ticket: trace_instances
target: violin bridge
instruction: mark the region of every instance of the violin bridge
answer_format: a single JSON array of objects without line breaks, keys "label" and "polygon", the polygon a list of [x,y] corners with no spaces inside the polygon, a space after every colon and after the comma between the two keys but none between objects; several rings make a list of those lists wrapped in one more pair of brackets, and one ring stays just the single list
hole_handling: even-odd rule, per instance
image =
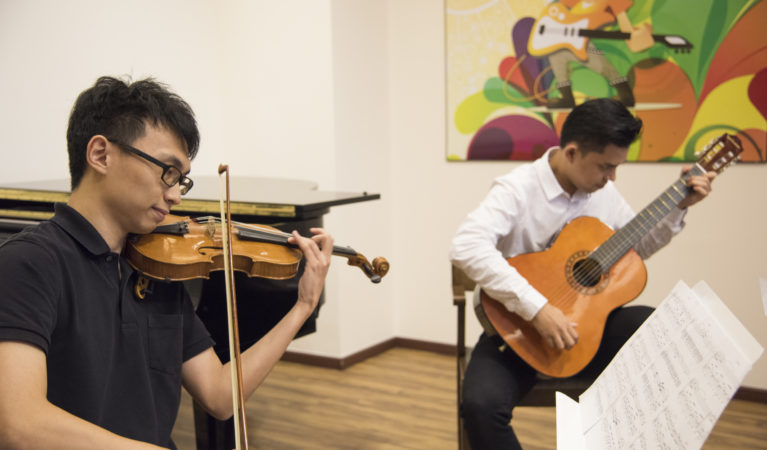
[{"label": "violin bridge", "polygon": [[206,232],[208,236],[210,239],[214,239],[216,232],[216,228],[217,230],[216,224],[212,221],[208,221],[206,224]]}]

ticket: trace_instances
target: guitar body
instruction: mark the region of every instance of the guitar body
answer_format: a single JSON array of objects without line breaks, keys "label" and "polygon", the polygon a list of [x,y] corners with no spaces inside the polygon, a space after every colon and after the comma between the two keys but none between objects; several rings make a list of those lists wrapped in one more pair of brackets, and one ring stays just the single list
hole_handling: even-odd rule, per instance
[{"label": "guitar body", "polygon": [[541,17],[537,20],[532,29],[528,44],[528,51],[530,55],[538,57],[547,55],[557,50],[568,49],[576,55],[580,60],[585,61],[587,57],[586,46],[588,39],[579,35],[578,29],[589,29],[589,21],[587,17],[575,15],[562,5],[557,2],[548,6]]},{"label": "guitar body", "polygon": [[578,342],[571,350],[558,350],[546,344],[532,325],[483,292],[477,310],[477,314],[487,333],[499,335],[518,355],[539,372],[554,377],[568,377],[576,374],[588,364],[596,353],[601,341],[607,317],[612,310],[635,299],[643,290],[648,277],[643,261],[635,251],[629,251],[605,273],[598,269],[590,279],[579,279],[579,270],[589,263],[588,257],[591,252],[615,233],[597,219],[590,217],[579,217],[567,224],[553,245],[545,251],[519,255],[508,259],[509,263],[570,320],[577,323]]}]

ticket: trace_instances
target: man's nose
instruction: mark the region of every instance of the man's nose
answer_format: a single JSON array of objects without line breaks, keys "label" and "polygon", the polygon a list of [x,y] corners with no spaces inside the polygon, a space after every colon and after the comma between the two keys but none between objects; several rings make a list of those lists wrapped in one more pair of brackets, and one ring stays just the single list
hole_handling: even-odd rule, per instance
[{"label": "man's nose", "polygon": [[178,205],[181,201],[181,197],[180,184],[176,183],[175,185],[167,189],[164,196],[166,200],[171,206]]}]

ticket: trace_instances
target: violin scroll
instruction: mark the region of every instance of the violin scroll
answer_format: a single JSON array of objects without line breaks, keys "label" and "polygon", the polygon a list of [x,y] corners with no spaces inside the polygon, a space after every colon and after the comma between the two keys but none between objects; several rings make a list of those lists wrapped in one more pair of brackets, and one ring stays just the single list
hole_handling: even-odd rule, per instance
[{"label": "violin scroll", "polygon": [[352,266],[356,266],[360,268],[367,277],[374,283],[379,283],[383,277],[388,273],[390,266],[388,261],[382,257],[378,257],[374,258],[372,264],[367,259],[364,255],[357,253],[356,255],[348,257],[348,264]]},{"label": "violin scroll", "polygon": [[373,259],[372,263],[375,273],[381,277],[385,276],[388,272],[390,267],[388,260],[383,257],[377,257]]}]

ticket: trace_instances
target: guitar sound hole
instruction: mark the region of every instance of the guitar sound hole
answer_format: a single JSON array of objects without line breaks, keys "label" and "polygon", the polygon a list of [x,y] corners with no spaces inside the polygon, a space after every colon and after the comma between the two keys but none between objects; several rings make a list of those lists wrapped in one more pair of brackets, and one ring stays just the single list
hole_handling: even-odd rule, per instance
[{"label": "guitar sound hole", "polygon": [[600,281],[602,273],[602,270],[598,262],[592,259],[587,258],[576,262],[573,267],[573,276],[580,285],[586,287],[595,287]]}]

